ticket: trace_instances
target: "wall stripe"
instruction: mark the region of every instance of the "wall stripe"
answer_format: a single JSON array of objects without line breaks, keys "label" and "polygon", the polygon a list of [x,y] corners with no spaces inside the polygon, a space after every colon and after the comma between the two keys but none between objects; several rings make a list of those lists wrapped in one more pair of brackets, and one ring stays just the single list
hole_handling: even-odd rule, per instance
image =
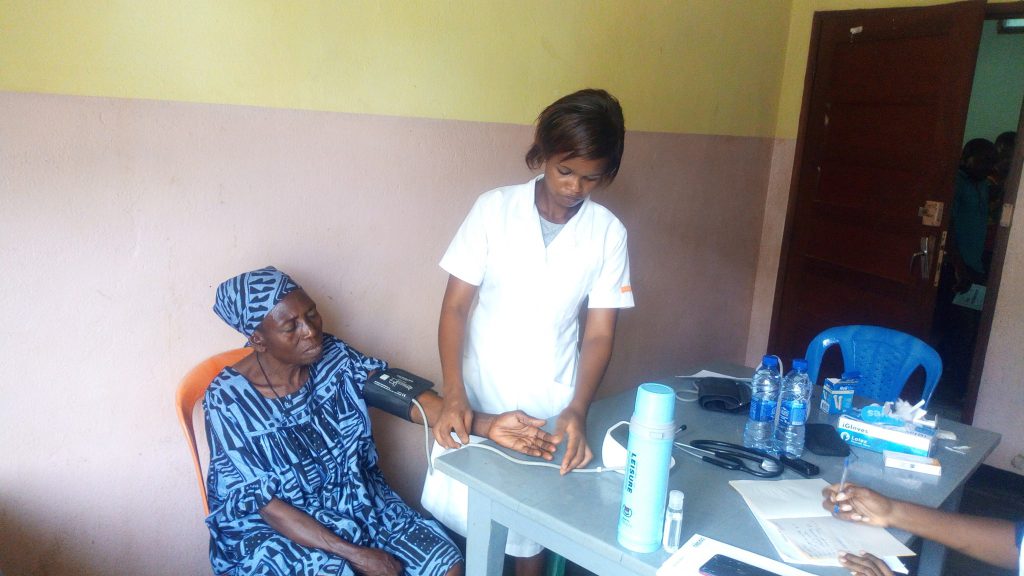
[{"label": "wall stripe", "polygon": [[0,0],[0,90],[230,104],[417,117],[530,124],[543,106],[564,93],[586,86],[606,87],[623,101],[630,130],[770,137],[774,129],[789,17],[789,0],[594,1],[586,0],[400,0],[327,2],[156,0],[62,1]]}]

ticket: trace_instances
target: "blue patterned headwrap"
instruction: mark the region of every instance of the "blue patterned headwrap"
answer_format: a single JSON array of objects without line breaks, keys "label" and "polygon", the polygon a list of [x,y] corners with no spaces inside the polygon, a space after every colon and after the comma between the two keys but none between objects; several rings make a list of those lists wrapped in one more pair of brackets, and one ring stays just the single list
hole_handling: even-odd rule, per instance
[{"label": "blue patterned headwrap", "polygon": [[277,303],[294,290],[301,289],[288,275],[271,266],[241,274],[221,283],[217,290],[213,311],[229,325],[247,337],[252,334]]}]

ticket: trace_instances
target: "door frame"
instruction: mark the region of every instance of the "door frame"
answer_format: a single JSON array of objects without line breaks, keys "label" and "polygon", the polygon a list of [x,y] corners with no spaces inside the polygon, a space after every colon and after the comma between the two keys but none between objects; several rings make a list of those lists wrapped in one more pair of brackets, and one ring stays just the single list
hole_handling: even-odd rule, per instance
[{"label": "door frame", "polygon": [[[798,127],[793,168],[789,189],[780,253],[779,266],[776,278],[769,332],[769,343],[778,341],[780,328],[778,320],[782,302],[782,292],[786,274],[787,257],[792,239],[792,230],[800,176],[804,159],[805,138],[814,78],[817,70],[818,52],[822,25],[820,13],[816,12],[813,18]],[[983,306],[973,358],[968,377],[968,387],[961,419],[968,424],[972,424],[990,334],[1010,229],[999,226],[997,231],[985,300]],[[1015,205],[1024,159],[1024,147],[1019,144],[1020,135],[1024,130],[1024,101],[1018,129],[1018,142],[1005,188],[1004,204]],[[1013,17],[1024,17],[1024,1],[985,5],[985,21]]]},{"label": "door frame", "polygon": [[[1008,224],[1005,228],[1000,224],[996,229],[996,234],[985,299],[982,310],[972,362],[969,370],[966,396],[962,413],[963,422],[969,424],[973,423],[989,339],[992,326],[1006,252],[1012,225]],[[1015,206],[1024,163],[1024,147],[1020,142],[1020,136],[1024,130],[1024,99],[1017,128],[1017,142],[1011,164],[1010,172],[1004,185],[1003,205]],[[1024,1],[999,4],[987,4],[985,11],[985,20],[993,20],[1015,17],[1024,17]]]}]

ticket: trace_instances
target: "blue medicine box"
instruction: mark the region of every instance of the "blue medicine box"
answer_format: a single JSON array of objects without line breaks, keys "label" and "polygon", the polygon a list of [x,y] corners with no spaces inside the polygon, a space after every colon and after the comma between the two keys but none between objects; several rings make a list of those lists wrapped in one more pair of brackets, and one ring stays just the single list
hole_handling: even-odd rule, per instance
[{"label": "blue medicine box", "polygon": [[852,379],[826,378],[824,384],[820,404],[820,410],[825,413],[830,414],[845,414],[851,410],[857,381]]},{"label": "blue medicine box", "polygon": [[836,428],[840,436],[847,444],[864,448],[877,452],[887,451],[925,456],[930,456],[934,440],[935,429],[922,426],[915,426],[911,428],[864,422],[849,415],[844,415],[839,418]]}]

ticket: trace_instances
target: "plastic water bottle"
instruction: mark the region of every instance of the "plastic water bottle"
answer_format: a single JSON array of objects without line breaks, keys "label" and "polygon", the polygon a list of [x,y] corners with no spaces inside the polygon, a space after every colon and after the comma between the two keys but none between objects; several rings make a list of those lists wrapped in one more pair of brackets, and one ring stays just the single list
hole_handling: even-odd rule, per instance
[{"label": "plastic water bottle", "polygon": [[626,463],[617,533],[617,542],[624,547],[635,552],[646,553],[653,552],[661,546],[672,446],[675,431],[674,416],[676,397],[672,388],[661,384],[645,383],[638,388],[634,413],[630,421]]},{"label": "plastic water bottle", "polygon": [[775,447],[778,453],[800,458],[803,452],[805,440],[805,425],[807,421],[811,385],[807,371],[807,362],[802,359],[794,359],[792,369],[783,379],[779,403],[779,414],[777,426],[775,432]]},{"label": "plastic water bottle", "polygon": [[680,547],[682,534],[683,520],[684,492],[677,490],[672,490],[669,494],[668,506],[666,510],[663,534],[662,547],[664,551],[671,554],[677,551]]},{"label": "plastic water bottle", "polygon": [[779,395],[781,377],[778,358],[766,355],[752,377],[751,383],[752,389],[749,417],[744,429],[743,442],[745,447],[754,449],[769,453],[774,450],[773,439],[776,406]]}]

